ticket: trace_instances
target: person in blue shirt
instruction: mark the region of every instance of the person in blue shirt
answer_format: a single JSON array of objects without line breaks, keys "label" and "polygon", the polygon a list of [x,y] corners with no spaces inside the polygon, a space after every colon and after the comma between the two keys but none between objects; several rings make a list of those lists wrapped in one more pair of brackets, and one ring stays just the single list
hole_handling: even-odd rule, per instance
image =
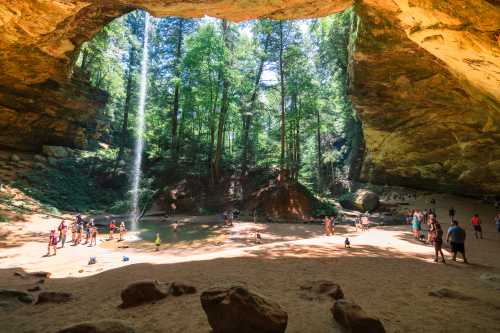
[{"label": "person in blue shirt", "polygon": [[458,221],[453,220],[451,227],[448,230],[447,237],[446,241],[450,243],[451,250],[453,253],[453,260],[456,261],[456,256],[459,251],[463,257],[464,263],[468,263],[465,253],[465,248],[464,244],[465,242],[466,234],[465,230],[458,225]]}]

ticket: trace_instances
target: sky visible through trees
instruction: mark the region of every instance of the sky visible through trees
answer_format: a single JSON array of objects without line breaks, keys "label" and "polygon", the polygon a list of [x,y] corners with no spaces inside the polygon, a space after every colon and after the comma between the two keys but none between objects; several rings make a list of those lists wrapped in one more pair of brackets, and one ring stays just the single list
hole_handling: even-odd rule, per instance
[{"label": "sky visible through trees", "polygon": [[[181,177],[192,174],[209,177],[214,184],[226,175],[243,174],[254,168],[285,170],[290,180],[299,181],[317,192],[326,192],[337,179],[346,176],[353,151],[359,140],[359,123],[348,96],[348,50],[355,22],[352,10],[321,19],[289,21],[257,20],[237,24],[216,18],[188,19],[173,17],[151,19],[149,49],[148,94],[146,104],[145,158],[146,169]],[[135,11],[112,22],[81,48],[73,70],[87,73],[93,85],[109,93],[108,106],[100,113],[107,129],[104,139],[111,143],[111,150],[117,162],[130,163],[135,133],[140,65],[144,35],[144,12]]]}]

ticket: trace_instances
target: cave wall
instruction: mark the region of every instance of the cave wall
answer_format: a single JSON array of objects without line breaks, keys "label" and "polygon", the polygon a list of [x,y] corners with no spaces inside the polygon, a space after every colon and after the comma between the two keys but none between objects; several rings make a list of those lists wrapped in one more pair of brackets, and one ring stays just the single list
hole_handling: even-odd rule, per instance
[{"label": "cave wall", "polygon": [[[500,192],[500,2],[495,0],[354,0],[354,6],[358,15],[357,38],[351,46],[350,89],[353,103],[363,123],[365,154],[360,176],[362,180],[460,192]],[[137,8],[144,8],[154,15],[194,17],[209,15],[238,21],[261,17],[282,19],[318,17],[343,10],[353,3],[346,0],[208,0],[183,1],[162,0],[8,0],[0,3],[0,146],[36,151],[44,142],[85,148],[89,139],[96,136],[96,110],[105,105],[106,95],[91,87],[83,75],[70,76],[70,65],[79,46],[113,19]]]},{"label": "cave wall", "polygon": [[356,41],[352,53],[350,91],[354,105],[362,121],[365,144],[365,156],[360,176],[361,180],[384,184],[407,185],[419,188],[439,190],[470,194],[489,193],[500,193],[500,50],[499,46],[500,26],[500,8],[486,1],[376,1],[368,0],[355,2],[355,8],[359,18]]}]

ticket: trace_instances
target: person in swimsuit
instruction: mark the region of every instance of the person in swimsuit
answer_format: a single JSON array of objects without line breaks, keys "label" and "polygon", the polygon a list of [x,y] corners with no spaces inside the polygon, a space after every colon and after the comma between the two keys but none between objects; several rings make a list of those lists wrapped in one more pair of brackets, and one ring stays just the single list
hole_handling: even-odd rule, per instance
[{"label": "person in swimsuit", "polygon": [[111,221],[109,224],[109,240],[113,240],[114,238],[114,232],[116,228],[116,226],[114,222],[115,221]]},{"label": "person in swimsuit", "polygon": [[97,240],[97,227],[94,225],[92,225],[91,230],[91,234],[90,245],[89,245],[90,247],[94,245],[95,246],[96,246]]},{"label": "person in swimsuit", "polygon": [[59,235],[59,239],[61,242],[62,243],[61,248],[64,248],[65,243],[66,239],[67,229],[67,225],[64,219],[63,219],[58,227]]},{"label": "person in swimsuit", "polygon": [[53,249],[54,253],[55,256],[56,254],[56,249],[58,241],[58,238],[55,230],[51,230],[49,235],[49,239],[47,256],[50,256],[51,248]]},{"label": "person in swimsuit", "polygon": [[124,239],[125,233],[126,235],[126,230],[125,223],[123,221],[120,223],[119,232],[119,241],[123,241]]},{"label": "person in swimsuit", "polygon": [[324,219],[324,231],[326,236],[330,236],[331,234],[331,221],[328,216],[325,216]]},{"label": "person in swimsuit", "polygon": [[474,214],[471,219],[471,224],[472,224],[475,235],[475,238],[478,239],[478,234],[480,235],[480,239],[483,239],[483,236],[481,224],[482,223],[480,218],[479,218],[478,214]]},{"label": "person in swimsuit", "polygon": [[438,262],[439,256],[439,254],[441,254],[442,262],[446,263],[442,249],[443,239],[443,231],[439,223],[435,222],[432,232],[430,232],[432,244],[433,244],[435,251],[435,257],[434,262]]}]

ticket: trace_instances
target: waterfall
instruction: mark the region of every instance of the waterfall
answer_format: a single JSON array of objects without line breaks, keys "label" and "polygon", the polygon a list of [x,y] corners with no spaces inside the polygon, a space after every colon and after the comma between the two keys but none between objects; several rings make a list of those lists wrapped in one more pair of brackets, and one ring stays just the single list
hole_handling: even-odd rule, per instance
[{"label": "waterfall", "polygon": [[134,153],[133,175],[132,188],[132,222],[130,227],[132,231],[137,230],[137,224],[140,217],[139,197],[140,195],[139,190],[141,175],[141,171],[142,157],[144,145],[144,135],[145,123],[144,119],[145,115],[145,107],[147,88],[148,53],[149,31],[149,15],[146,11],[145,15],[144,32],[144,38],[142,58],[141,64],[140,83],[139,100],[136,124],[136,139]]}]

